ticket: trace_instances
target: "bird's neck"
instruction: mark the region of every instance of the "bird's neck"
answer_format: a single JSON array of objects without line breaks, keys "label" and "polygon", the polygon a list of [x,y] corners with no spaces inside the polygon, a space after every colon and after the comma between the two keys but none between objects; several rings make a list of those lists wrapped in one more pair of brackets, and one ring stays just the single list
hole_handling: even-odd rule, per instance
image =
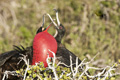
[{"label": "bird's neck", "polygon": [[61,36],[59,35],[58,34],[55,38],[58,44],[62,43],[61,42]]}]

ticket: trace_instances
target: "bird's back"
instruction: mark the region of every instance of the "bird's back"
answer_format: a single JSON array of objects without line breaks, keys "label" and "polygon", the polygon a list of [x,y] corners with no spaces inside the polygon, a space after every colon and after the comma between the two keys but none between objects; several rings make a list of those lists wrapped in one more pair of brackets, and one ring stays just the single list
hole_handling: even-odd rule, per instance
[{"label": "bird's back", "polygon": [[[32,62],[32,47],[29,47],[23,50],[21,50],[17,51],[19,50],[14,50],[4,53],[0,55],[0,80],[2,80],[2,77],[5,71],[11,71],[20,70],[18,69],[23,68],[23,65],[25,68],[24,64],[25,66],[25,62],[23,61],[24,60],[20,61],[22,56],[23,58],[23,55],[26,55],[26,58],[29,59],[30,63]],[[9,76],[7,80],[17,80],[15,79],[19,80],[21,78]]]}]

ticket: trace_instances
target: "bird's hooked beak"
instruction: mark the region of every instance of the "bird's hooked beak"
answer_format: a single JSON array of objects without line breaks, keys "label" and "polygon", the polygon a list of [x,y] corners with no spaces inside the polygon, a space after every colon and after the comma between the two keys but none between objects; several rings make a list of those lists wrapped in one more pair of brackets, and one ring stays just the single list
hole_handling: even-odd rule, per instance
[{"label": "bird's hooked beak", "polygon": [[51,18],[53,17],[49,16],[51,15],[47,13],[43,15],[43,22],[41,26],[42,27],[42,31],[43,31],[47,28],[43,28],[45,23],[45,15],[47,15],[55,26],[57,30],[58,28],[59,30],[60,22],[58,15],[58,10],[54,9],[53,9],[56,13],[57,24],[53,21],[56,20]]},{"label": "bird's hooked beak", "polygon": [[36,34],[45,30],[44,26],[45,20],[45,13],[43,16],[43,22],[39,29],[37,30]]},{"label": "bird's hooked beak", "polygon": [[[51,25],[52,23],[56,24],[49,14],[44,14],[43,17],[43,22],[41,26],[38,30],[37,33],[41,32],[46,30],[47,31]],[[52,21],[48,27],[44,28],[45,20],[45,15],[48,15],[51,20]]]},{"label": "bird's hooked beak", "polygon": [[58,10],[54,9],[53,9],[56,13],[57,24],[55,23],[51,16],[47,13],[46,14],[50,19],[52,21],[56,28],[57,29],[55,34],[54,37],[56,37],[57,36],[59,27],[61,23],[60,22],[58,15]]},{"label": "bird's hooked beak", "polygon": [[53,9],[56,13],[56,17],[58,25],[59,27],[60,25],[60,21],[58,15],[58,10],[54,9]]},{"label": "bird's hooked beak", "polygon": [[60,23],[60,21],[58,15],[58,11],[55,9],[53,9],[56,13],[57,24],[53,21],[56,19],[53,20],[51,16],[49,15],[51,14],[46,13],[46,14],[50,19],[53,23],[55,25],[56,29],[59,29]]}]

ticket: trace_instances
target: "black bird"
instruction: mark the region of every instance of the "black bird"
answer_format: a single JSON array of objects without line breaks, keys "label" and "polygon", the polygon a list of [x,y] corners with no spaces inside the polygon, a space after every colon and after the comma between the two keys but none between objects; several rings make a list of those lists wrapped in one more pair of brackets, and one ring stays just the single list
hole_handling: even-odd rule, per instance
[{"label": "black bird", "polygon": [[[67,65],[67,66],[65,67],[70,66],[70,55],[72,58],[72,64],[74,68],[76,64],[76,60],[77,56],[73,53],[70,51],[65,47],[64,46],[61,42],[61,41],[64,36],[66,31],[64,26],[60,23],[58,16],[58,12],[55,8],[54,10],[56,11],[56,17],[58,25],[54,22],[53,22],[56,27],[56,31],[57,31],[54,37],[55,37],[56,40],[58,45],[57,53],[56,54],[57,60]],[[78,64],[82,63],[81,62],[80,58],[79,60],[78,58]],[[50,18],[52,21],[53,21],[50,15],[48,14],[47,14]],[[63,64],[62,66],[64,66]]]},{"label": "black bird", "polygon": [[[54,37],[55,37],[56,41],[57,41],[58,47],[56,55],[58,62],[60,61],[61,62],[65,64],[61,64],[61,66],[70,67],[71,67],[70,56],[72,61],[72,66],[73,68],[76,67],[76,57],[78,60],[78,64],[82,63],[80,62],[82,61],[78,58],[77,57],[75,54],[70,51],[65,47],[64,46],[61,42],[61,41],[64,36],[66,31],[64,26],[60,23],[58,16],[58,12],[55,8],[54,10],[56,11],[56,17],[58,25],[57,24],[53,22],[56,27],[56,31],[57,31]],[[88,74],[90,75],[89,71],[87,71],[87,75]],[[90,80],[88,76],[87,76],[87,80]],[[79,68],[81,70],[83,66]]]}]

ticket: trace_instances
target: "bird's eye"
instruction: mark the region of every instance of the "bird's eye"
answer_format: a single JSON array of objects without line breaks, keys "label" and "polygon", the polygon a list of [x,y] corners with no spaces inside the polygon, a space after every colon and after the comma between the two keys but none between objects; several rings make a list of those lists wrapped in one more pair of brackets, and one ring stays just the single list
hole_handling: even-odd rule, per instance
[{"label": "bird's eye", "polygon": [[59,29],[62,29],[62,26],[60,26]]}]

